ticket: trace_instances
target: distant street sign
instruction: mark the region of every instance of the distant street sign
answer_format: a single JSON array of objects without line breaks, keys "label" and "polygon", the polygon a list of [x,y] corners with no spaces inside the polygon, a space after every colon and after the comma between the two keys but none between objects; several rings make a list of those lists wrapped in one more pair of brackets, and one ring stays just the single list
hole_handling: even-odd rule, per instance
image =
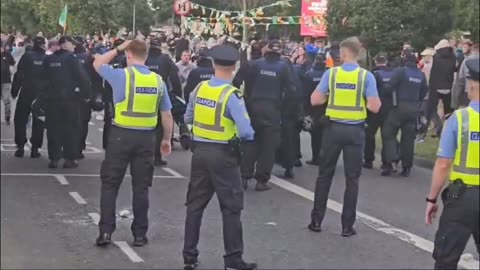
[{"label": "distant street sign", "polygon": [[192,5],[191,5],[190,1],[186,0],[175,0],[174,5],[174,10],[177,15],[181,16],[185,16],[189,15],[192,9]]}]

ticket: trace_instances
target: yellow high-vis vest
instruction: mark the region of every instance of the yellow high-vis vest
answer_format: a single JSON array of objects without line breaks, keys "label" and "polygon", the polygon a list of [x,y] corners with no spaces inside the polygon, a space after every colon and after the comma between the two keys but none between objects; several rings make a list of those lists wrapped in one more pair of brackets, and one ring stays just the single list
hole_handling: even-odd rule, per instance
[{"label": "yellow high-vis vest", "polygon": [[122,102],[115,104],[115,113],[114,122],[116,126],[127,128],[135,128],[144,129],[155,128],[157,125],[159,104],[160,100],[163,95],[163,82],[161,77],[157,74],[153,72],[147,75],[141,73],[133,67],[129,67],[125,69],[126,81],[125,98]]},{"label": "yellow high-vis vest", "polygon": [[470,107],[469,107],[455,111],[458,123],[457,147],[454,162],[450,175],[450,180],[453,181],[460,178],[465,184],[473,186],[480,186],[480,161],[479,157],[480,137],[480,124],[479,113]]},{"label": "yellow high-vis vest", "polygon": [[230,119],[225,116],[228,98],[238,89],[230,85],[213,87],[209,85],[208,80],[199,84],[194,92],[193,99],[194,97],[193,134],[203,139],[226,142],[235,137],[238,132],[235,123]]},{"label": "yellow high-vis vest", "polygon": [[367,114],[366,107],[366,103],[364,98],[365,84],[367,72],[364,68],[358,68],[353,71],[345,71],[341,66],[330,69],[329,86],[329,92],[328,103],[326,113],[332,120],[347,120],[358,121],[366,119]]}]

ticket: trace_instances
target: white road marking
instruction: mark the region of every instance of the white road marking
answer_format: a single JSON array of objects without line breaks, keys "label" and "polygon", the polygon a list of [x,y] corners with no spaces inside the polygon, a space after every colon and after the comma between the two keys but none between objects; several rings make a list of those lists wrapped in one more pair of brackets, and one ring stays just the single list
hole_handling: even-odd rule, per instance
[{"label": "white road marking", "polygon": [[144,261],[125,241],[115,241],[114,243],[127,255],[132,262],[137,263],[144,262]]},{"label": "white road marking", "polygon": [[87,203],[81,196],[78,192],[69,192],[70,196],[79,204],[87,204]]},{"label": "white road marking", "polygon": [[68,185],[69,183],[65,177],[64,175],[57,174],[53,176],[58,180],[58,182],[62,185]]},{"label": "white road marking", "polygon": [[102,132],[104,131],[103,128],[98,128],[99,131]]},{"label": "white road marking", "polygon": [[171,177],[169,176],[171,178],[184,178],[184,176],[183,176],[174,170],[170,168],[166,167],[162,167],[163,170],[168,173],[171,174]]},{"label": "white road marking", "polygon": [[[433,251],[434,243],[428,240],[416,235],[395,227],[380,220],[358,211],[357,212],[357,217],[366,225],[377,231],[383,232],[383,233],[394,236],[396,238],[413,245],[422,250],[432,253]],[[272,176],[270,180],[272,184],[312,201],[314,200],[314,193],[311,191],[274,176]],[[459,266],[466,269],[479,269],[479,261],[475,260],[465,260],[469,257],[465,253],[459,263]],[[328,208],[338,213],[342,212],[343,205],[335,201],[329,199],[327,203]]]},{"label": "white road marking", "polygon": [[[47,177],[51,176],[52,177],[57,177],[55,176],[59,174],[38,173],[0,173],[0,176],[19,176],[40,177]],[[65,177],[100,177],[100,174],[61,174]],[[171,175],[154,175],[153,178],[171,179],[174,178],[184,178],[184,177],[180,175],[180,177]],[[125,175],[125,177],[131,177],[131,175]]]},{"label": "white road marking", "polygon": [[87,123],[92,126],[94,125],[96,125],[92,122]]},{"label": "white road marking", "polygon": [[100,218],[100,217],[98,213],[88,213],[88,214],[92,219],[96,226],[97,225],[98,225]]}]

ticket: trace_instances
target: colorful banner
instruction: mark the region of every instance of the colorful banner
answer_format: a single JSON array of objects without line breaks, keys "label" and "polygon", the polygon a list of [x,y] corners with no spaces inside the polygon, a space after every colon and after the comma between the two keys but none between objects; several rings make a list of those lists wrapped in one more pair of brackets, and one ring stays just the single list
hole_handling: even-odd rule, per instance
[{"label": "colorful banner", "polygon": [[302,0],[302,11],[301,36],[328,37],[326,26],[327,26],[325,19],[327,12],[327,6],[328,0]]}]

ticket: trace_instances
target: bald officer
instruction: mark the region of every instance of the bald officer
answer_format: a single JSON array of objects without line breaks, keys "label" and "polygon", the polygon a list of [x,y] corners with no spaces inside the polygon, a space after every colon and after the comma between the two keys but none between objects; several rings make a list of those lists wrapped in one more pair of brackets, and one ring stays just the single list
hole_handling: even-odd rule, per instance
[{"label": "bald officer", "polygon": [[434,168],[430,193],[426,199],[427,203],[425,222],[430,225],[438,209],[437,199],[447,179],[451,180],[450,184],[443,191],[441,196],[444,206],[443,212],[440,218],[439,227],[436,235],[433,257],[435,261],[434,269],[457,269],[457,265],[471,235],[473,236],[478,252],[480,251],[480,228],[479,223],[480,209],[480,177],[479,173],[480,169],[479,151],[480,137],[480,121],[479,117],[480,103],[479,80],[480,82],[479,58],[464,60],[470,72],[467,78],[468,96],[470,103],[468,107],[456,111],[447,122],[442,134],[437,158]]},{"label": "bald officer", "polygon": [[243,261],[243,240],[241,218],[241,212],[243,208],[243,191],[240,172],[240,141],[253,141],[254,135],[242,96],[239,90],[232,85],[233,74],[236,62],[240,59],[238,51],[229,45],[219,45],[212,48],[209,54],[214,60],[215,75],[211,79],[201,83],[192,91],[185,116],[185,122],[193,126],[194,143],[191,170],[191,178],[187,195],[187,213],[185,225],[185,237],[183,253],[184,261],[184,269],[189,270],[195,269],[199,252],[197,248],[199,237],[201,221],[204,210],[215,193],[218,198],[223,219],[224,257],[225,269],[240,269],[245,270],[256,269],[256,264]]}]

